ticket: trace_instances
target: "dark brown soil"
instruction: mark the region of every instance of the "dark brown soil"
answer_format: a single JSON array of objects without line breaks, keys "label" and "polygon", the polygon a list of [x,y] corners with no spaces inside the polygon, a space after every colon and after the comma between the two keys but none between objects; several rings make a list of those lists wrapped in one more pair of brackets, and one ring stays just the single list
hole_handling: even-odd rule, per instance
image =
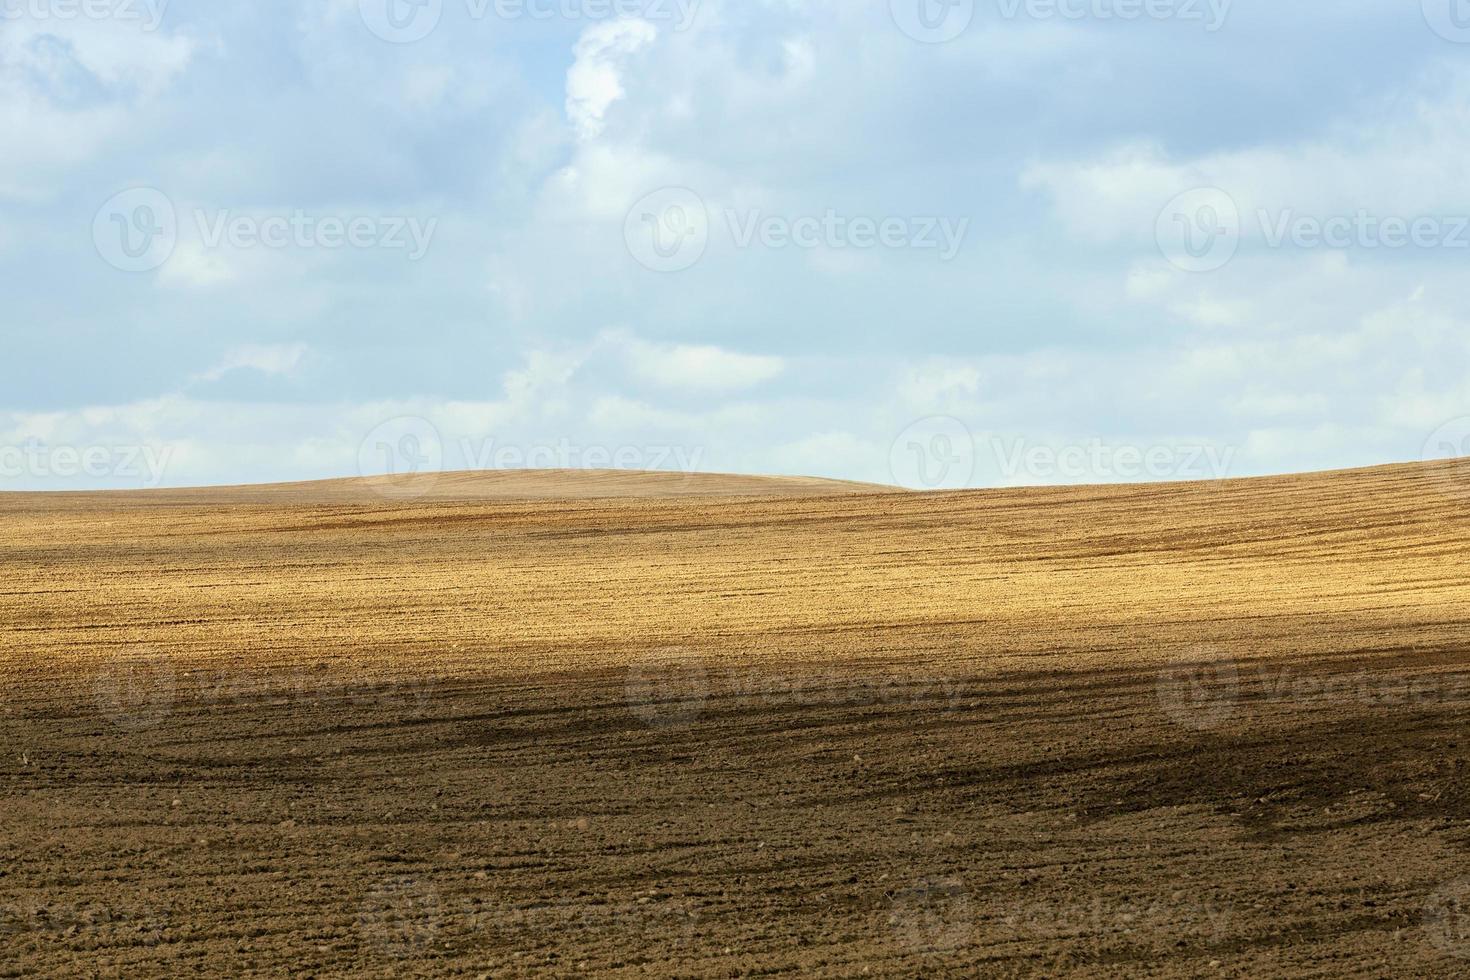
[{"label": "dark brown soil", "polygon": [[1415,467],[1219,486],[971,494],[552,502],[235,503],[0,497],[0,976],[858,976],[1463,976],[1470,972],[1470,547],[1457,475]]}]

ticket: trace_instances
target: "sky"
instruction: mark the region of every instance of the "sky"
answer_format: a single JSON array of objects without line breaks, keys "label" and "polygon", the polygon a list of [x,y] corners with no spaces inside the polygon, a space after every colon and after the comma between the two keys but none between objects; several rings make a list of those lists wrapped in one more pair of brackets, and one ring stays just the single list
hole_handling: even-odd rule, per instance
[{"label": "sky", "polygon": [[1470,4],[1463,0],[1337,0],[570,0],[0,0],[0,334],[10,370],[0,396],[0,489],[87,489],[246,483],[450,469],[568,466],[812,475],[934,488],[1209,479],[1410,461],[1470,451]]}]

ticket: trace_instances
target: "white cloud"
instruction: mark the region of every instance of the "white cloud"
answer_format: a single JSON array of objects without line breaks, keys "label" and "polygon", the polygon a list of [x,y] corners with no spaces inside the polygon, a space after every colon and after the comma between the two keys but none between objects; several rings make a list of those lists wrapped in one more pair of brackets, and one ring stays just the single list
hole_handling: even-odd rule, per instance
[{"label": "white cloud", "polygon": [[726,392],[750,388],[778,377],[787,369],[786,361],[781,357],[740,353],[709,345],[661,345],[647,342],[621,331],[608,331],[599,339],[617,352],[633,374],[641,380],[659,387],[705,391]]},{"label": "white cloud", "polygon": [[573,377],[586,359],[586,352],[581,350],[566,351],[531,351],[526,354],[526,365],[522,368],[507,372],[502,379],[507,404],[513,409],[524,411],[535,409],[544,414],[554,414],[566,411],[568,407],[567,393]]},{"label": "white cloud", "polygon": [[1237,300],[1233,301],[1216,296],[1202,294],[1193,300],[1173,307],[1174,312],[1187,321],[1203,327],[1223,328],[1240,326],[1249,322],[1252,311],[1251,303]]},{"label": "white cloud", "polygon": [[[82,23],[46,37],[0,25],[0,195],[56,204],[16,210],[0,232],[20,274],[6,301],[21,319],[47,322],[37,353],[79,351],[70,385],[17,378],[12,403],[51,405],[67,391],[127,391],[116,358],[133,350],[182,381],[182,395],[28,418],[20,428],[82,440],[169,440],[187,482],[351,475],[364,432],[399,414],[431,418],[447,439],[640,441],[652,438],[699,442],[710,468],[888,478],[888,442],[917,418],[952,414],[980,432],[1120,442],[1198,436],[1245,447],[1239,465],[1256,470],[1415,457],[1426,432],[1470,409],[1470,317],[1458,255],[1241,249],[1233,263],[1209,277],[1174,270],[1152,241],[1157,212],[1173,193],[1206,183],[1229,187],[1242,208],[1470,212],[1461,170],[1470,150],[1470,84],[1455,73],[1405,92],[1404,72],[1448,58],[1447,48],[1398,47],[1353,76],[1365,101],[1339,126],[1338,51],[1310,45],[1321,24],[1286,40],[1310,56],[1271,65],[1271,86],[1209,85],[1184,100],[1156,80],[1186,69],[1211,76],[1255,41],[1245,22],[1196,48],[1182,35],[984,19],[949,45],[916,45],[900,34],[882,0],[706,0],[688,31],[630,21],[555,25],[466,18],[458,8],[421,44],[382,45],[363,28],[358,0],[321,0],[261,35],[253,13],[202,4],[170,12],[191,34],[128,35]],[[137,181],[212,210],[307,206],[426,210],[445,219],[432,260],[403,270],[358,254],[202,247],[183,219],[174,257],[152,276],[119,276],[99,262],[87,232],[90,200]],[[735,249],[719,223],[704,261],[679,275],[654,276],[629,255],[623,223],[634,200],[667,185],[695,189],[717,224],[727,209],[793,218],[831,208],[862,214],[974,216],[977,241],[949,267],[888,251]],[[323,372],[308,405],[229,405],[190,396],[189,380],[287,378],[351,348],[353,371]],[[249,347],[251,323],[299,323],[312,349],[295,360],[288,345]],[[191,362],[200,324],[227,307],[219,364]],[[494,335],[546,338],[521,364],[480,373],[503,350]],[[237,71],[284,64],[292,77],[240,88]],[[586,342],[587,323],[630,324],[637,332]],[[230,64],[213,62],[190,37],[231,42]],[[421,344],[463,353],[441,368],[409,351]],[[565,29],[562,64],[549,66],[541,42]],[[1304,92],[1273,107],[1262,91]]]},{"label": "white cloud", "polygon": [[181,241],[158,272],[160,282],[168,287],[189,288],[206,288],[232,282],[237,278],[237,269],[225,259],[220,249],[209,249],[197,241]]},{"label": "white cloud", "polygon": [[567,73],[566,86],[566,113],[581,139],[589,142],[603,133],[606,115],[611,105],[625,96],[622,78],[625,65],[629,58],[653,42],[659,34],[652,24],[637,18],[621,18],[592,25],[584,31],[574,47],[575,61]]},{"label": "white cloud", "polygon": [[[4,18],[0,20],[0,133],[4,134],[5,163],[0,172],[0,197],[28,201],[46,200],[60,174],[96,157],[107,145],[136,129],[136,107],[156,97],[186,71],[196,52],[196,43],[187,36],[141,29],[145,21],[109,19],[52,19]],[[139,3],[140,13],[149,8]]]},{"label": "white cloud", "polygon": [[604,396],[596,399],[589,410],[588,421],[602,431],[698,431],[702,426],[702,419],[696,415],[660,409],[639,401],[622,396]]},{"label": "white cloud", "polygon": [[288,376],[294,373],[309,350],[305,344],[244,346],[233,349],[217,364],[208,370],[194,376],[192,380],[196,382],[215,382],[235,371],[249,370],[268,375]]},{"label": "white cloud", "polygon": [[804,439],[774,447],[770,455],[770,472],[779,475],[804,476],[872,472],[875,460],[887,460],[889,446],[880,435],[878,439],[864,438],[846,431],[830,431],[819,433]]},{"label": "white cloud", "polygon": [[22,75],[33,80],[38,90],[63,93],[73,87],[72,73],[80,68],[107,89],[130,89],[147,96],[158,94],[186,70],[196,51],[196,42],[187,36],[145,29],[145,21],[114,18],[94,19],[80,17],[69,19],[32,20],[27,18],[5,19],[0,38],[0,63],[10,71],[9,83]]},{"label": "white cloud", "polygon": [[621,223],[632,204],[655,188],[689,182],[689,171],[677,162],[661,154],[630,145],[602,141],[581,147],[573,162],[550,177],[545,186],[543,200],[546,218],[554,222],[586,220]]},{"label": "white cloud", "polygon": [[932,358],[905,370],[897,386],[897,393],[901,402],[912,411],[940,412],[954,410],[963,405],[973,403],[980,393],[982,384],[982,372],[974,362],[957,359]]},{"label": "white cloud", "polygon": [[1036,162],[1021,172],[1021,188],[1047,192],[1055,216],[1076,238],[1097,243],[1151,240],[1159,214],[1174,195],[1202,187],[1219,187],[1231,196],[1239,210],[1244,238],[1262,238],[1258,211],[1322,217],[1356,214],[1361,208],[1380,218],[1470,214],[1470,189],[1457,162],[1470,156],[1470,69],[1461,68],[1447,80],[1439,72],[1425,79],[1417,92],[1389,106],[1368,106],[1324,137],[1285,145],[1266,145],[1193,157],[1173,157],[1156,142],[1129,143],[1087,160]]},{"label": "white cloud", "polygon": [[[698,450],[701,467],[720,471],[801,473],[886,481],[889,444],[903,428],[924,415],[952,414],[970,426],[980,451],[995,437],[1063,447],[1100,439],[1110,446],[1207,445],[1234,449],[1232,474],[1416,459],[1429,433],[1470,406],[1470,333],[1454,318],[1413,298],[1372,312],[1340,335],[1265,337],[1201,346],[1101,352],[1055,349],[1024,354],[937,358],[897,365],[856,386],[873,395],[785,396],[728,403],[661,401],[657,392],[630,397],[583,371],[605,352],[691,382],[745,357],[722,349],[654,344],[614,331],[579,349],[529,351],[522,365],[504,373],[498,399],[395,398],[355,403],[237,404],[178,396],[50,413],[0,413],[0,445],[149,446],[169,453],[168,484],[304,479],[355,474],[362,441],[381,424],[404,416],[428,420],[440,436],[447,469],[486,465],[485,447],[588,446],[678,446]],[[309,353],[299,345],[264,345],[235,349],[200,378],[216,379],[235,369],[289,376]],[[979,471],[982,482],[1002,481],[993,468]],[[1394,366],[1408,360],[1422,365],[1408,372]],[[1386,393],[1381,400],[1362,398],[1364,390]]]},{"label": "white cloud", "polygon": [[115,107],[65,111],[55,110],[34,94],[7,86],[0,79],[0,131],[5,134],[5,165],[0,170],[0,198],[34,202],[46,199],[50,194],[56,173],[77,166],[98,154],[103,146],[126,129],[127,113]]},{"label": "white cloud", "polygon": [[[440,438],[446,469],[466,468],[480,463],[480,446],[498,444],[536,445],[550,441],[549,432],[565,433],[568,427],[555,406],[569,397],[567,384],[581,355],[530,351],[524,367],[505,373],[501,399],[480,401],[426,397],[385,399],[365,402],[242,403],[196,398],[184,393],[114,405],[98,405],[57,412],[0,412],[0,447],[43,446],[124,450],[146,448],[151,459],[167,460],[167,469],[157,480],[168,487],[237,482],[243,472],[250,483],[356,476],[364,440],[383,424],[406,418],[427,419]],[[215,366],[191,379],[192,383],[215,381],[238,369],[285,377],[296,371],[309,351],[304,345],[258,345],[233,349]],[[64,480],[46,472],[6,473],[4,490],[154,486],[127,472]]]}]

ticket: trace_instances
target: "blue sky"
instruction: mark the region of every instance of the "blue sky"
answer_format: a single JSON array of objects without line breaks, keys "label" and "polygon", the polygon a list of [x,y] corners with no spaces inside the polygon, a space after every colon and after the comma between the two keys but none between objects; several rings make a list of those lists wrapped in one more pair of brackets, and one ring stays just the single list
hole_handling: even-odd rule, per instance
[{"label": "blue sky", "polygon": [[1470,448],[1470,291],[1470,7],[1461,0],[1284,4],[1274,0],[307,0],[228,5],[197,0],[0,0],[0,325],[12,370],[0,400],[0,488],[98,488],[308,479],[432,466],[603,465],[819,475],[932,487],[1240,476],[1411,460]]}]

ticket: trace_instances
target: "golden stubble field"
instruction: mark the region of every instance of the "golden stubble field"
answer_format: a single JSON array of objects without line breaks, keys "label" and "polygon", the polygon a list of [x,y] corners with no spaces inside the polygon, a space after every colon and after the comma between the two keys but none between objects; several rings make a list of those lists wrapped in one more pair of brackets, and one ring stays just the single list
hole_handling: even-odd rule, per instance
[{"label": "golden stubble field", "polygon": [[1470,466],[1446,463],[1230,483],[916,494],[817,481],[595,474],[505,474],[141,494],[0,495],[0,975],[709,976],[804,975],[1462,976],[1470,967],[1470,655]]}]

